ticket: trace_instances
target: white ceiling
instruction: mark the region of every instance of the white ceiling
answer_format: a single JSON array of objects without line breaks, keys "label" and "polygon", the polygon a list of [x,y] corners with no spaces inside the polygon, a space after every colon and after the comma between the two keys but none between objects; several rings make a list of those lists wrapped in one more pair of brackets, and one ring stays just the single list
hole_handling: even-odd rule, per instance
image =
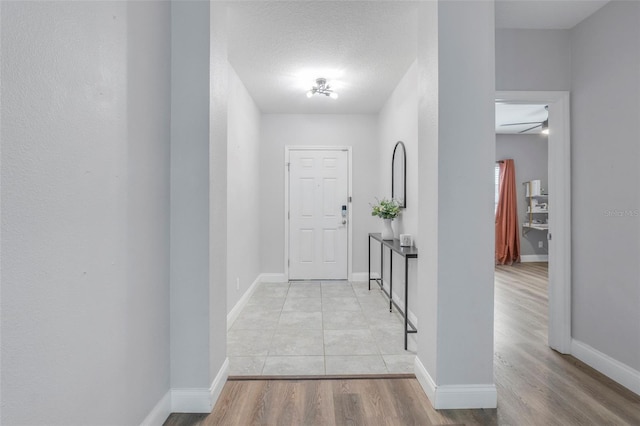
[{"label": "white ceiling", "polygon": [[[239,1],[230,3],[228,20],[229,36],[229,61],[263,113],[377,113],[416,57],[417,31],[417,1]],[[500,0],[496,2],[496,26],[502,28],[570,28],[603,6],[608,1]],[[319,77],[324,77],[340,96],[337,100],[317,95],[309,99],[304,95]]]},{"label": "white ceiling", "polygon": [[496,28],[543,29],[570,29],[604,6],[610,0],[497,0],[495,8]]},{"label": "white ceiling", "polygon": [[[531,130],[525,131],[547,119],[548,115],[544,104],[540,105],[509,103],[497,102],[495,107],[496,133],[501,134],[519,134],[521,131],[524,134],[540,134],[541,130],[541,126]],[[532,123],[534,124],[511,125],[515,123]]]},{"label": "white ceiling", "polygon": [[[233,4],[229,14],[229,61],[261,110],[267,113],[375,113],[379,111],[383,104],[416,57],[417,29],[416,3],[398,2],[365,2],[353,1],[331,2],[245,2]],[[308,99],[305,94],[319,77],[324,77],[340,96],[336,100],[318,95]]]}]

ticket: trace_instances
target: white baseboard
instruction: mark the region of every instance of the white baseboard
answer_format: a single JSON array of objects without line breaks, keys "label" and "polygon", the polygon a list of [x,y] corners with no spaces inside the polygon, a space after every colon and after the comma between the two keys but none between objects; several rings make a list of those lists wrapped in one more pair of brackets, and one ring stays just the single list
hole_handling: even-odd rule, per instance
[{"label": "white baseboard", "polygon": [[537,262],[548,262],[548,255],[521,255],[520,258],[520,262],[522,263]]},{"label": "white baseboard", "polygon": [[576,339],[572,339],[571,346],[571,354],[576,358],[617,382],[640,396],[640,372],[618,361],[590,346]]},{"label": "white baseboard", "polygon": [[497,390],[494,384],[470,385],[451,385],[437,386],[424,366],[417,356],[414,362],[414,372],[421,386],[435,409],[462,409],[493,408],[497,408]]},{"label": "white baseboard", "polygon": [[227,357],[222,366],[215,377],[209,390],[209,395],[211,403],[211,408],[209,412],[215,407],[217,401],[221,393],[229,375],[229,361]]},{"label": "white baseboard", "polygon": [[164,423],[171,413],[171,391],[168,391],[161,399],[142,422],[140,426],[160,426]]},{"label": "white baseboard", "polygon": [[284,273],[263,273],[259,275],[260,282],[267,283],[284,283],[288,282],[287,277]]},{"label": "white baseboard", "polygon": [[439,409],[474,409],[487,408],[489,409],[497,407],[497,390],[494,384],[482,384],[480,385],[451,385],[437,386],[434,408]]},{"label": "white baseboard", "polygon": [[227,315],[227,330],[230,329],[240,313],[245,306],[252,295],[255,291],[258,285],[261,281],[261,275],[258,275],[254,281],[243,295]]},{"label": "white baseboard", "polygon": [[176,388],[171,390],[171,413],[207,413],[211,412],[211,405],[209,389],[205,388]]},{"label": "white baseboard", "polygon": [[210,413],[217,400],[228,377],[229,369],[229,363],[227,358],[225,360],[209,388],[193,388],[171,389],[171,413]]},{"label": "white baseboard", "polygon": [[[352,273],[350,281],[355,282],[367,282],[369,276],[368,272],[355,272],[353,273]],[[371,276],[372,278],[376,278],[380,275],[377,273],[372,273]]]},{"label": "white baseboard", "polygon": [[434,405],[435,399],[436,390],[436,386],[434,381],[422,363],[418,356],[416,356],[414,362],[414,373],[421,386],[425,392],[432,405]]}]

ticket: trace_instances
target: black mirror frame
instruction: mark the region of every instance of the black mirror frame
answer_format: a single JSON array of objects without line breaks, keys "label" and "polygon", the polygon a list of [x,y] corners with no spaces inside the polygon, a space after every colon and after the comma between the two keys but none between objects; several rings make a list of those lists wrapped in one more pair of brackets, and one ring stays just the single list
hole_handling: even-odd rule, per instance
[{"label": "black mirror frame", "polygon": [[399,204],[400,208],[406,208],[406,151],[404,143],[402,141],[398,141],[395,146],[393,151],[392,162],[392,181],[391,196],[393,200],[396,194],[395,193],[395,158],[399,145],[402,149],[403,163],[403,173],[402,192],[403,190],[402,199],[402,204]]}]

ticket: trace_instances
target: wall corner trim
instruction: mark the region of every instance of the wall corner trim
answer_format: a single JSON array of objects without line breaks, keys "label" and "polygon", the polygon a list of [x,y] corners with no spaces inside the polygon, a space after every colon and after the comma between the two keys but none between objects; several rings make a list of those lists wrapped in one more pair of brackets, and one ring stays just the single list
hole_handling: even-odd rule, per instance
[{"label": "wall corner trim", "polygon": [[440,386],[436,385],[434,381],[418,357],[416,357],[414,364],[415,375],[432,404],[435,409],[462,409],[493,408],[497,408],[497,390],[494,384],[446,385]]},{"label": "wall corner trim", "polygon": [[572,339],[571,346],[571,355],[615,381],[640,396],[640,372],[621,362],[576,339]]},{"label": "wall corner trim", "polygon": [[167,391],[167,392],[150,412],[142,422],[140,426],[155,426],[162,425],[164,423],[171,413],[171,391]]},{"label": "wall corner trim", "polygon": [[221,367],[209,388],[183,388],[171,389],[171,413],[210,413],[215,405],[229,374],[229,362],[227,357]]}]

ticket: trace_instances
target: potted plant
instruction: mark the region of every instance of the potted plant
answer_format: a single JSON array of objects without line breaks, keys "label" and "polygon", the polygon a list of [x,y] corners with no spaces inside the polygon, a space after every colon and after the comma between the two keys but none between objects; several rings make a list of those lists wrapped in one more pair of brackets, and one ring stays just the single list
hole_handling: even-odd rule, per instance
[{"label": "potted plant", "polygon": [[372,216],[377,216],[383,219],[384,223],[383,231],[381,236],[383,240],[392,240],[394,237],[392,226],[391,227],[392,220],[396,218],[400,213],[400,208],[398,203],[394,199],[388,200],[384,198],[382,200],[378,200],[378,204],[372,205]]}]

